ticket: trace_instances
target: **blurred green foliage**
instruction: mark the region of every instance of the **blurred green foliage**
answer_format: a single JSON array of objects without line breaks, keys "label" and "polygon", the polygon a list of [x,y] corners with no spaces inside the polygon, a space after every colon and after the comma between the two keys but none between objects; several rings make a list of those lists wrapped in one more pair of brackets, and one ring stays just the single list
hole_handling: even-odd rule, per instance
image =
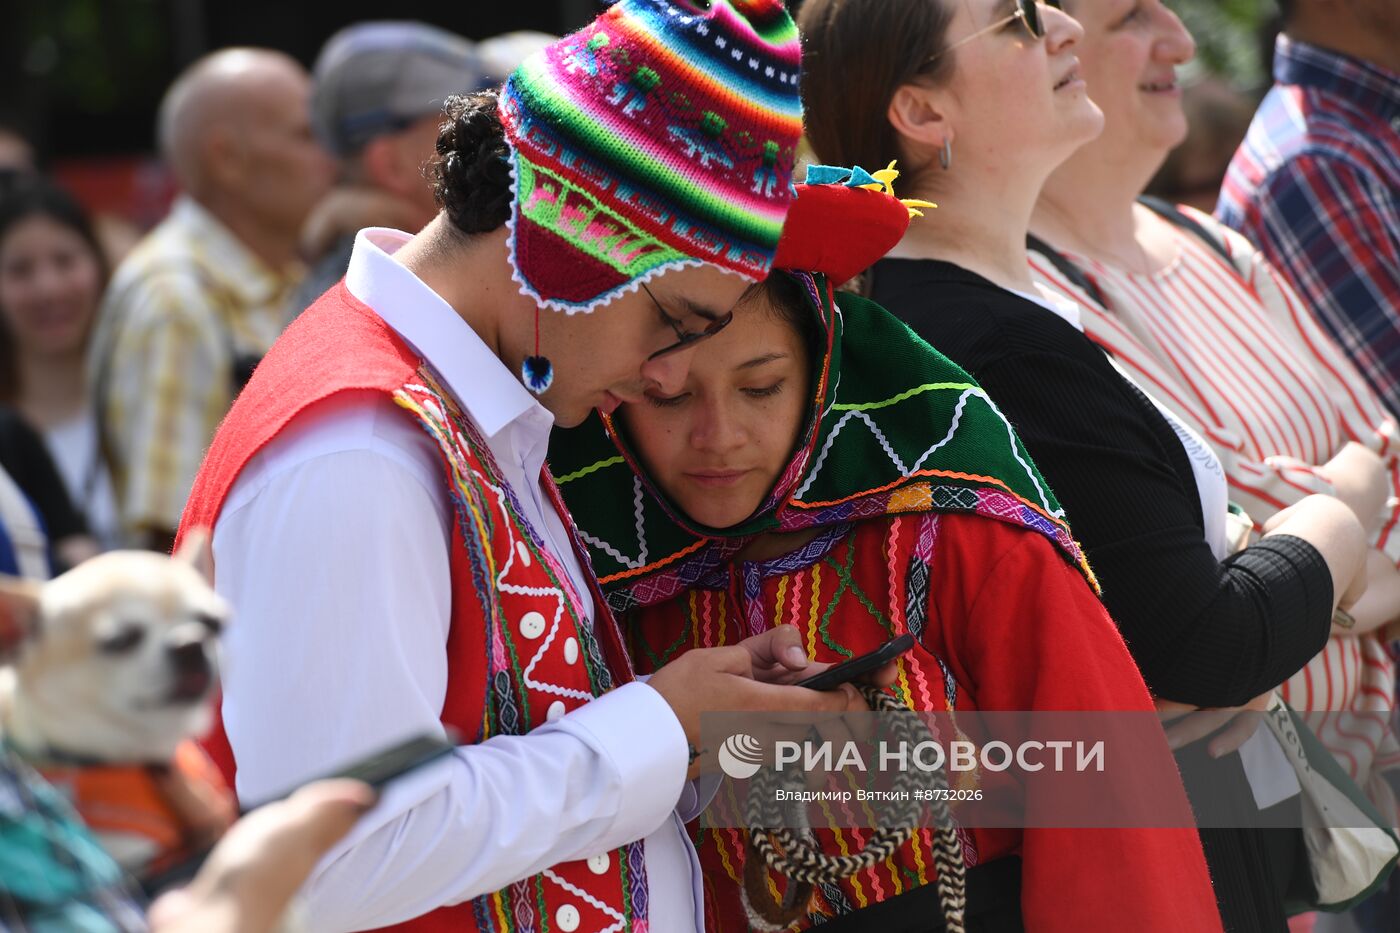
[{"label": "blurred green foliage", "polygon": [[1277,15],[1275,0],[1166,0],[1168,6],[1178,14],[1194,36],[1198,47],[1198,66],[1228,80],[1243,91],[1263,88],[1268,78],[1262,56],[1264,45],[1261,39],[1262,31]]},{"label": "blurred green foliage", "polygon": [[47,101],[66,103],[79,113],[100,114],[123,110],[133,96],[162,83],[169,68],[168,26],[169,8],[163,0],[62,0],[58,2],[20,3],[17,29],[19,64],[25,76],[42,84]]}]

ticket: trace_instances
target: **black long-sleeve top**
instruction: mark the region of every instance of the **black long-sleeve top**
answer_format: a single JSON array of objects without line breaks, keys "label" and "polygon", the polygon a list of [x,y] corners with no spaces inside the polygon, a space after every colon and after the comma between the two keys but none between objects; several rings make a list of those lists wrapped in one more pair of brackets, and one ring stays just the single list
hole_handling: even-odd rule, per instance
[{"label": "black long-sleeve top", "polygon": [[72,535],[89,533],[85,519],[72,503],[57,467],[53,461],[41,435],[25,421],[18,411],[0,405],[0,463],[23,493],[30,498],[43,521],[51,543]]},{"label": "black long-sleeve top", "polygon": [[1204,707],[1237,706],[1285,681],[1323,648],[1331,628],[1332,579],[1322,555],[1305,540],[1276,534],[1220,562],[1205,541],[1201,502],[1189,458],[1172,426],[1138,388],[1121,376],[1098,345],[1053,312],[956,265],[940,261],[886,259],[872,269],[872,297],[977,379],[1014,427],[1055,492],[1102,585],[1104,601],[1155,696]]}]

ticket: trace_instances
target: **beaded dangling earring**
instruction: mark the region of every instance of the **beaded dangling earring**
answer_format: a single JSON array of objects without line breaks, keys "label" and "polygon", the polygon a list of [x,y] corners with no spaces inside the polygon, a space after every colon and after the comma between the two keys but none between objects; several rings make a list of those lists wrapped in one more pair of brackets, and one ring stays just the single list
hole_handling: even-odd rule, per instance
[{"label": "beaded dangling earring", "polygon": [[546,357],[540,355],[539,321],[540,310],[537,306],[535,318],[535,334],[534,355],[525,357],[521,371],[523,382],[530,391],[537,396],[542,395],[551,387],[554,376],[552,362]]}]

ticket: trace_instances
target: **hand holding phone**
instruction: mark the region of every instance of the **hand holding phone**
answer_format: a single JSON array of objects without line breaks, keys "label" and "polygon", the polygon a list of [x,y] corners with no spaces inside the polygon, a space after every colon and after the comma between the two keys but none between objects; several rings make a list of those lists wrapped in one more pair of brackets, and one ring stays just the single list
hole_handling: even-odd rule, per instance
[{"label": "hand holding phone", "polygon": [[350,778],[369,785],[378,790],[395,778],[447,755],[458,745],[450,729],[445,737],[430,733],[417,736],[372,754],[324,777],[329,778]]},{"label": "hand holding phone", "polygon": [[[418,768],[436,761],[452,752],[458,743],[456,734],[449,728],[444,736],[428,733],[416,736],[367,756],[306,783],[327,779],[348,778],[367,784],[377,791],[394,779]],[[190,882],[212,849],[206,848],[173,866],[141,882],[149,897],[171,887]],[[240,810],[243,816],[263,806],[283,800],[296,790]]]},{"label": "hand holding phone", "polygon": [[817,690],[832,690],[844,683],[852,681],[863,675],[877,670],[911,649],[915,643],[913,635],[906,633],[888,641],[869,653],[850,659],[813,676],[798,682],[796,686]]}]

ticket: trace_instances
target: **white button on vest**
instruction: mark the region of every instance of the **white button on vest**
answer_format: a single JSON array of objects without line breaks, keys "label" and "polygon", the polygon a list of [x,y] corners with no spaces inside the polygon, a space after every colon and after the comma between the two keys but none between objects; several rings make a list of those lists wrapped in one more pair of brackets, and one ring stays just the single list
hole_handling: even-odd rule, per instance
[{"label": "white button on vest", "polygon": [[564,904],[557,910],[555,920],[558,928],[566,933],[573,933],[580,925],[580,916],[577,908],[570,904]]},{"label": "white button on vest", "polygon": [[516,551],[519,559],[524,567],[530,567],[532,559],[527,545],[522,541],[516,542]]},{"label": "white button on vest", "polygon": [[554,701],[550,706],[547,711],[546,717],[548,721],[552,722],[562,717],[566,711],[565,704],[561,701]]},{"label": "white button on vest", "polygon": [[519,626],[522,636],[528,639],[536,639],[544,633],[546,626],[545,616],[538,612],[532,611],[525,614],[520,621]]},{"label": "white button on vest", "polygon": [[577,640],[570,636],[565,642],[563,648],[563,655],[566,663],[573,665],[578,660],[579,652],[579,646]]},{"label": "white button on vest", "polygon": [[603,853],[588,858],[586,863],[589,870],[595,874],[601,875],[608,871],[610,864],[610,857],[608,853]]}]

